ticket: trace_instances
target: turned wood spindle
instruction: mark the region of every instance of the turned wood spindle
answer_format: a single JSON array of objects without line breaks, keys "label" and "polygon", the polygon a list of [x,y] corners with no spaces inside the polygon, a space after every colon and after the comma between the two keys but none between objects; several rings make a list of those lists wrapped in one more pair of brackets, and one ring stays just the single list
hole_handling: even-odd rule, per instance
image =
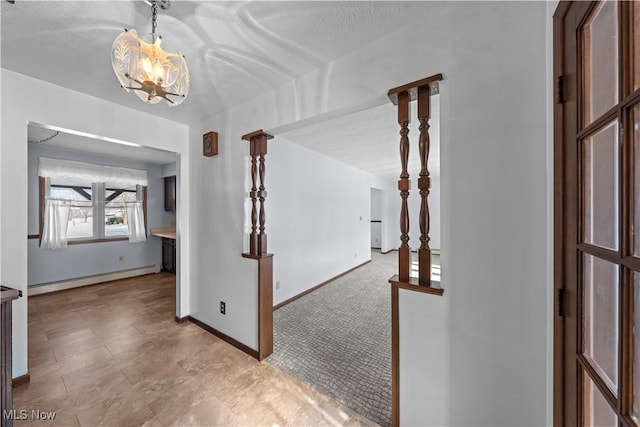
[{"label": "turned wood spindle", "polygon": [[[256,182],[257,174],[257,161],[255,153],[255,149],[251,149],[251,177],[252,185],[250,195],[252,205],[251,216],[251,224],[250,245],[249,252],[254,255],[257,254],[257,224],[258,220],[257,207],[257,186]],[[250,144],[254,145],[256,141],[251,141]]]},{"label": "turned wood spindle", "polygon": [[419,285],[430,286],[431,282],[431,251],[429,245],[430,237],[429,239],[430,220],[428,198],[430,186],[430,174],[428,168],[429,152],[430,148],[429,123],[428,124],[430,100],[429,85],[418,87],[418,119],[420,123],[419,154],[421,165],[421,169],[418,180],[418,186],[421,200],[419,220],[421,233],[420,238],[421,244],[418,251],[419,275]]},{"label": "turned wood spindle", "polygon": [[249,141],[251,161],[251,188],[252,210],[251,214],[252,228],[250,238],[250,253],[242,253],[243,257],[258,260],[258,347],[254,357],[261,361],[273,353],[273,255],[267,252],[267,236],[265,232],[265,201],[267,194],[265,187],[265,174],[266,170],[265,159],[267,152],[267,140],[274,138],[262,130],[258,130],[242,136],[243,140]]},{"label": "turned wood spindle", "polygon": [[251,232],[249,238],[249,254],[262,257],[267,255],[267,236],[265,232],[265,200],[267,196],[267,192],[265,189],[265,157],[267,153],[267,141],[274,137],[260,130],[245,135],[241,138],[249,142],[251,162],[251,185],[250,196],[252,205],[251,214]]},{"label": "turned wood spindle", "polygon": [[398,122],[400,126],[400,146],[399,146],[401,165],[402,169],[398,183],[398,188],[401,198],[400,228],[401,232],[400,237],[401,241],[398,258],[399,262],[399,268],[398,275],[400,281],[408,282],[410,278],[411,266],[411,262],[409,242],[409,222],[408,201],[410,185],[409,174],[407,169],[409,156],[409,139],[408,135],[409,131],[408,126],[410,121],[409,112],[409,95],[406,91],[398,94]]},{"label": "turned wood spindle", "polygon": [[264,149],[260,151],[259,160],[259,175],[260,181],[259,194],[259,202],[260,206],[259,211],[259,223],[258,246],[259,254],[265,254],[267,251],[267,236],[265,232],[265,210],[264,206],[266,194],[264,183],[265,181],[265,165],[266,143],[266,137],[263,143]]}]

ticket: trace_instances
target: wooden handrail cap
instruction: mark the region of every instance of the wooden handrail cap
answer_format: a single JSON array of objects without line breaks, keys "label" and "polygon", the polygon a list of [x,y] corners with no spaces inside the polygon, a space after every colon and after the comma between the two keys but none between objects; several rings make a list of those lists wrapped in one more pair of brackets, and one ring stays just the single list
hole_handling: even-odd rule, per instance
[{"label": "wooden handrail cap", "polygon": [[246,134],[242,136],[242,140],[250,141],[250,140],[255,138],[258,137],[266,137],[267,140],[273,139],[273,136],[265,132],[261,129],[258,130],[247,134]]},{"label": "wooden handrail cap", "polygon": [[428,86],[430,91],[430,95],[435,95],[439,93],[439,84],[438,82],[443,80],[443,75],[440,73],[397,87],[393,88],[388,91],[388,97],[395,106],[398,102],[398,94],[405,92],[409,93],[409,100],[412,101],[418,98],[418,89],[425,86]]}]

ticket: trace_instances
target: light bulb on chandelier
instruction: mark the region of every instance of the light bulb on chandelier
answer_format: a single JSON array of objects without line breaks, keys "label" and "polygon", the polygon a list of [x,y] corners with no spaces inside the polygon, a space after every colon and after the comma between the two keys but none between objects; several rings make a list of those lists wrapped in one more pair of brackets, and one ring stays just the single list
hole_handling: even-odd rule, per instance
[{"label": "light bulb on chandelier", "polygon": [[[150,104],[160,103],[163,99],[171,106],[176,106],[182,103],[189,93],[189,72],[183,55],[179,52],[175,53],[164,50],[161,45],[163,41],[161,36],[156,34],[158,0],[150,1],[152,10],[152,33],[140,38],[135,30],[125,30],[113,41],[111,56],[114,71],[122,87],[128,92],[132,90],[142,100]],[[167,9],[170,3],[166,0],[162,2],[162,9]]]}]

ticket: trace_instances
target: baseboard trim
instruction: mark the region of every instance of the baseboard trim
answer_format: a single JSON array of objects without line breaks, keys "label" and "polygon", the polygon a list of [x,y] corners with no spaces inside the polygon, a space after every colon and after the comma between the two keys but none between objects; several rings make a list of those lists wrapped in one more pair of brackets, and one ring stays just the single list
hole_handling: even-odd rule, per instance
[{"label": "baseboard trim", "polygon": [[27,295],[32,296],[54,292],[80,287],[133,277],[160,272],[160,265],[153,265],[145,267],[125,270],[68,280],[43,284],[27,288]]},{"label": "baseboard trim", "polygon": [[329,279],[319,284],[296,295],[274,306],[274,311],[304,296],[332,282],[371,262],[371,260],[369,260],[352,268]]},{"label": "baseboard trim", "polygon": [[183,323],[189,320],[189,316],[180,317],[176,316],[175,317],[175,322],[178,323]]},{"label": "baseboard trim", "polygon": [[[431,253],[433,254],[440,255],[441,251],[440,249],[431,249]],[[381,254],[387,254],[394,251],[397,251],[397,249],[391,249],[383,253],[381,250]],[[413,250],[410,252],[414,253],[417,253],[417,250]]]},{"label": "baseboard trim", "polygon": [[30,382],[30,374],[28,373],[26,374],[12,379],[12,387],[17,387],[19,386]]},{"label": "baseboard trim", "polygon": [[244,352],[255,359],[260,360],[258,351],[254,350],[247,346],[210,326],[195,318],[191,316],[188,316],[189,321],[233,346]]}]

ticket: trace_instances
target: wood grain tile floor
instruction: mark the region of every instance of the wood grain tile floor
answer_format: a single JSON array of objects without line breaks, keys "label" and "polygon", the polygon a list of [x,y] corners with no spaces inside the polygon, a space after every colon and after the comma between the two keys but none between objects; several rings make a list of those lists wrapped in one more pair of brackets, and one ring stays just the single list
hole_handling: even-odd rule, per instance
[{"label": "wood grain tile floor", "polygon": [[29,366],[31,382],[14,388],[14,410],[56,412],[55,420],[46,421],[31,419],[16,421],[15,425],[116,426],[214,426],[266,426],[375,425],[332,399],[319,393],[266,363],[261,363],[193,324],[175,322],[175,275],[160,273],[29,298]]}]

